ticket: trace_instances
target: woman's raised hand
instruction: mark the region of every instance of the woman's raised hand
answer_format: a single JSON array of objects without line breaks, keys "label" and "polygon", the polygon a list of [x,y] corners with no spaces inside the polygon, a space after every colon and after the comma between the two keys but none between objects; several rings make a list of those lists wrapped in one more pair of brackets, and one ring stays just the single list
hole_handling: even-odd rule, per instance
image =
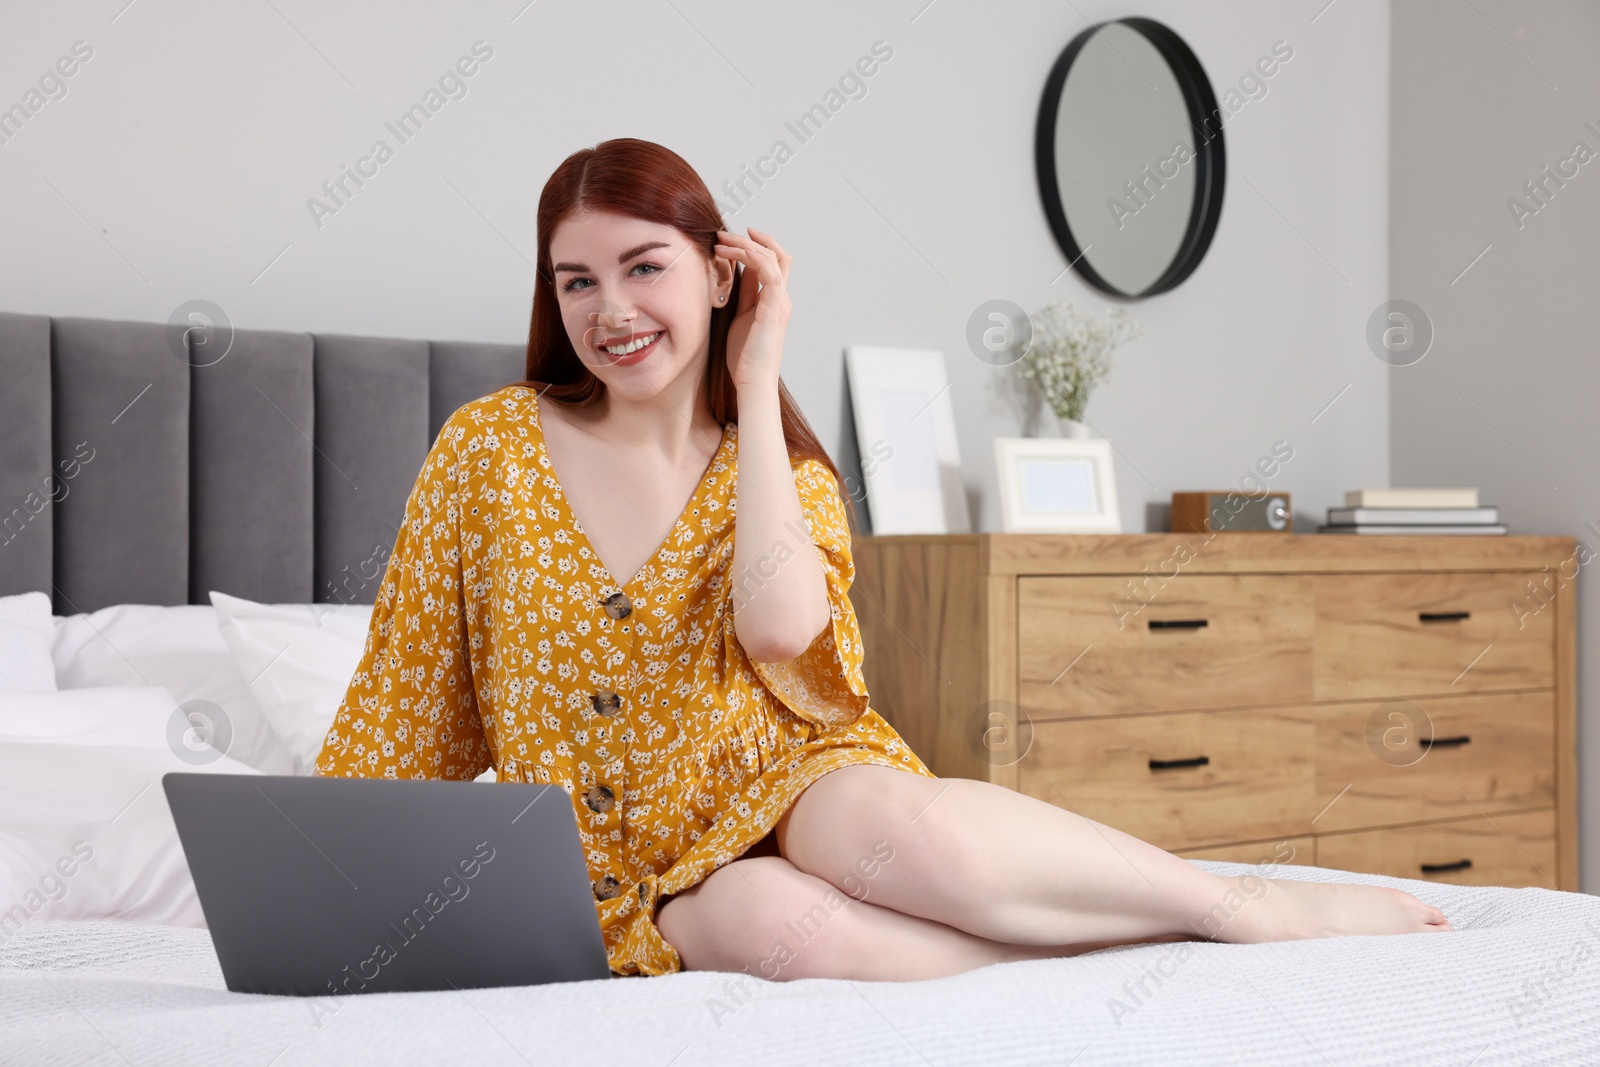
[{"label": "woman's raised hand", "polygon": [[735,386],[742,396],[747,389],[777,391],[783,343],[791,308],[786,286],[792,257],[768,234],[750,227],[747,236],[719,230],[715,253],[744,266],[744,277],[734,318],[728,335],[727,362]]}]

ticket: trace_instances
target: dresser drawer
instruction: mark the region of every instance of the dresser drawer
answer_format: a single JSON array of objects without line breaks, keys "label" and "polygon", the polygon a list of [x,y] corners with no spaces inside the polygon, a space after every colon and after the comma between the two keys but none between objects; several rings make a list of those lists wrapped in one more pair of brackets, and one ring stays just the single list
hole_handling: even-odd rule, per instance
[{"label": "dresser drawer", "polygon": [[1430,825],[1316,836],[1317,866],[1454,884],[1556,888],[1555,813],[1550,810],[1510,814],[1471,818]]},{"label": "dresser drawer", "polygon": [[1514,611],[1511,604],[1522,601],[1527,574],[1519,572],[1336,575],[1315,577],[1315,699],[1319,701],[1548,687],[1554,683],[1553,611]]},{"label": "dresser drawer", "polygon": [[1185,858],[1262,865],[1279,864],[1316,865],[1314,836],[1306,835],[1273,840],[1179,850],[1177,854]]},{"label": "dresser drawer", "polygon": [[1159,585],[1151,575],[1023,578],[1017,581],[1018,701],[1034,722],[1052,719],[1310,702],[1312,682],[1312,578],[1304,576],[1176,576]]},{"label": "dresser drawer", "polygon": [[1319,831],[1371,827],[1554,805],[1554,691],[1537,691],[1318,706],[1315,757]]},{"label": "dresser drawer", "polygon": [[1313,709],[1304,706],[1277,710],[1204,712],[1034,723],[1031,742],[1017,768],[1019,790],[1170,850],[1308,833],[1316,811],[1312,751],[1315,729]]}]

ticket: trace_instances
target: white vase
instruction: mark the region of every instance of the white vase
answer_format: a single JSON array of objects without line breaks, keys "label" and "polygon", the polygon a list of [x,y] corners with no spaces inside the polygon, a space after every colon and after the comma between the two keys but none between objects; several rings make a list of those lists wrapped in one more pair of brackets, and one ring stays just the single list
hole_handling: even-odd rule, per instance
[{"label": "white vase", "polygon": [[1076,420],[1057,417],[1060,437],[1072,439],[1087,439],[1093,436],[1087,423]]}]

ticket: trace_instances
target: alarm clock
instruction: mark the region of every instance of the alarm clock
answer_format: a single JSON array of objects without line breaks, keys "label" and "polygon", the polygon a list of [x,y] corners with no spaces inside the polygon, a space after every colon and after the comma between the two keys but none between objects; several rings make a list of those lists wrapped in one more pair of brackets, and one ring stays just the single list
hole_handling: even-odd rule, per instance
[{"label": "alarm clock", "polygon": [[1173,532],[1292,532],[1292,512],[1289,492],[1250,492],[1239,490],[1173,492],[1171,507],[1171,528]]}]

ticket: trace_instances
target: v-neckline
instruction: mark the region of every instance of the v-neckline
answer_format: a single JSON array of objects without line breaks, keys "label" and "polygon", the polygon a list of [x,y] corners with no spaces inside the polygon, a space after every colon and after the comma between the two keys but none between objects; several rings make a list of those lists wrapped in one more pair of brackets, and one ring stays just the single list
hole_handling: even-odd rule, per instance
[{"label": "v-neckline", "polygon": [[537,446],[547,471],[556,485],[556,491],[564,516],[575,535],[588,550],[609,581],[611,588],[625,592],[643,575],[652,568],[660,556],[674,540],[707,489],[713,470],[729,442],[731,422],[724,425],[717,449],[701,474],[694,489],[666,536],[651,555],[625,583],[619,582],[588,537],[585,529],[575,515],[547,447],[538,394],[533,395],[533,423],[537,437]]}]

